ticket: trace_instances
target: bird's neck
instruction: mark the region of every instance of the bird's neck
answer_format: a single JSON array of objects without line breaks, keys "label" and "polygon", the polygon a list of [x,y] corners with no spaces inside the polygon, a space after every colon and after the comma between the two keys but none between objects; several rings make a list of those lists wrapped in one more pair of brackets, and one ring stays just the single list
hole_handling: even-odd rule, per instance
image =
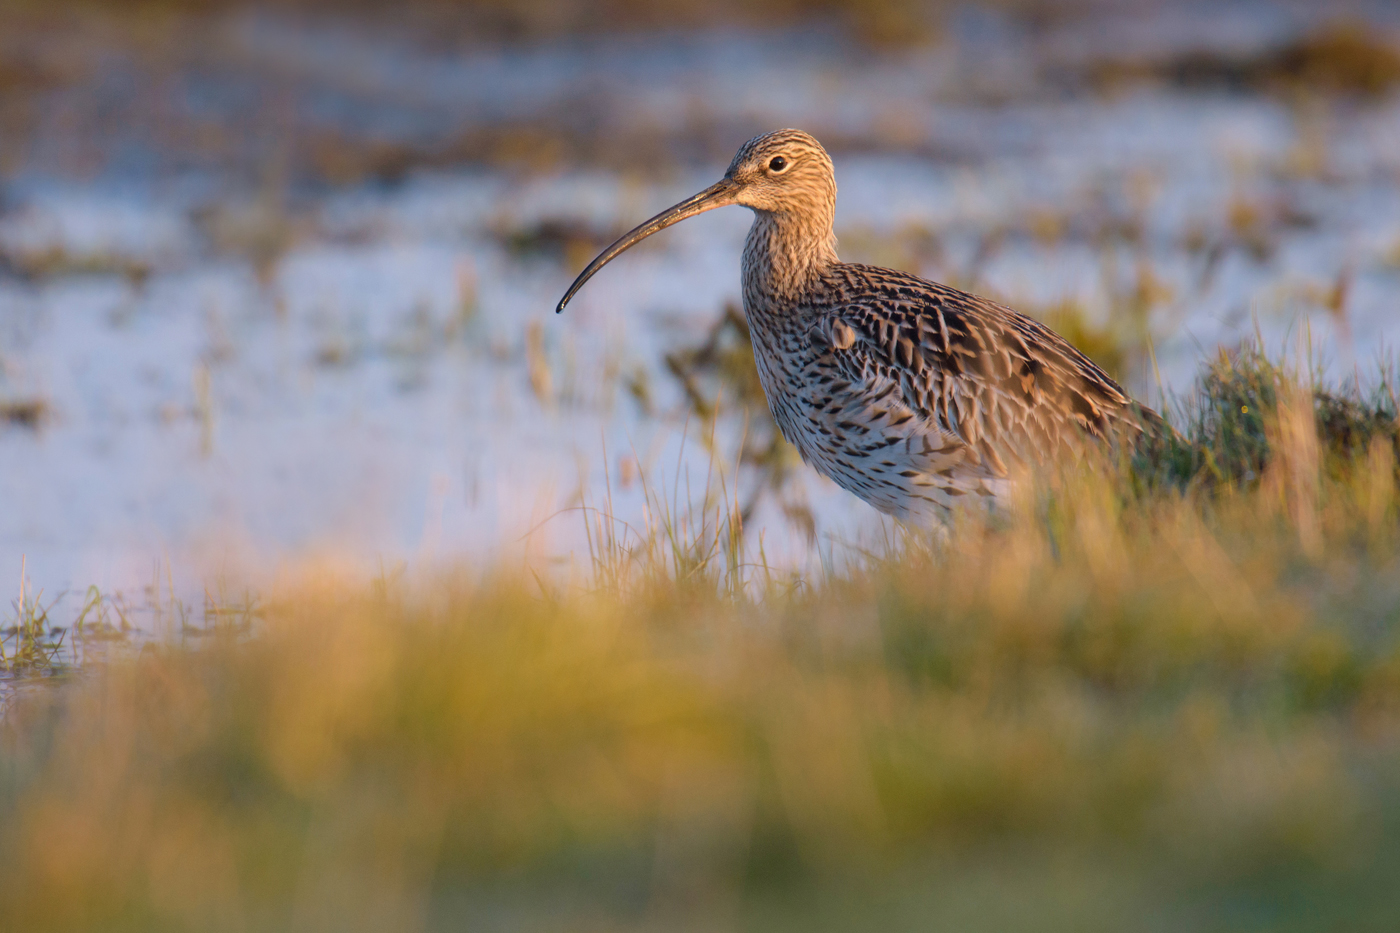
[{"label": "bird's neck", "polygon": [[751,313],[773,313],[802,295],[825,271],[838,262],[831,216],[755,211],[755,220],[749,232],[743,255],[743,284],[746,301]]}]

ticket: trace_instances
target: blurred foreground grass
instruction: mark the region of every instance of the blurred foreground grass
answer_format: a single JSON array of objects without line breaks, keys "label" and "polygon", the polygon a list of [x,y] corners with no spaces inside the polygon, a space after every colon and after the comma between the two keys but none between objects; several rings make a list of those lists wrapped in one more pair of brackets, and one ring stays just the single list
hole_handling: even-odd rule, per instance
[{"label": "blurred foreground grass", "polygon": [[12,930],[822,929],[1073,930],[1395,930],[1400,911],[1400,504],[1394,395],[1308,395],[1279,368],[1249,354],[1215,361],[1170,469],[1107,480],[1087,469],[1057,479],[994,517],[961,515],[943,544],[912,536],[821,581],[777,581],[745,563],[720,514],[701,521],[716,547],[693,548],[697,536],[599,542],[596,582],[558,593],[524,577],[474,585],[449,578],[413,590],[310,572],[277,596],[258,631],[185,646],[153,645],[61,689],[20,694],[0,734],[0,919]]}]

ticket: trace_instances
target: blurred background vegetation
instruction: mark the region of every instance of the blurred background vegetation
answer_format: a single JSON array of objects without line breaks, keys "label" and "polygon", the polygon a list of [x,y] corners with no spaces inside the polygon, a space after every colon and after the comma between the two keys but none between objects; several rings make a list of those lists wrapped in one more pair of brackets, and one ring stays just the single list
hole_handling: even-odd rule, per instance
[{"label": "blurred background vegetation", "polygon": [[[980,10],[1024,35],[1051,35],[1097,17],[1172,8],[1171,0],[810,0],[664,0],[658,3],[635,0],[407,0],[265,0],[0,0],[6,34],[0,36],[0,172],[13,172],[38,156],[45,168],[86,175],[129,153],[138,130],[166,172],[199,165],[238,170],[283,184],[302,180],[341,185],[368,180],[399,181],[415,170],[470,165],[536,172],[591,165],[655,175],[728,157],[735,139],[767,129],[762,120],[717,120],[702,113],[678,124],[637,126],[590,95],[588,80],[564,106],[542,113],[525,109],[439,115],[437,130],[404,134],[364,121],[329,120],[314,95],[329,91],[354,98],[368,112],[380,107],[370,78],[358,85],[312,61],[302,67],[253,50],[237,34],[237,24],[265,17],[330,31],[345,26],[402,40],[428,54],[477,49],[524,49],[630,36],[644,42],[717,31],[830,36],[835,68],[854,46],[864,59],[950,41],[949,24]],[[1122,54],[1109,47],[1028,61],[1041,99],[1087,94],[1111,97],[1145,85],[1189,90],[1262,93],[1304,109],[1330,97],[1377,99],[1400,83],[1400,54],[1388,35],[1367,25],[1378,4],[1337,0],[1322,6],[1266,0],[1255,7],[1313,19],[1317,25],[1279,44],[1189,45]],[[832,151],[930,151],[918,130],[893,118],[882,139],[823,132]],[[81,136],[33,154],[26,145],[41,124],[52,134],[55,110],[66,112],[67,131]],[[201,82],[232,78],[247,85],[238,93],[202,94]],[[974,61],[965,96],[979,98]],[[1221,15],[1250,4],[1225,3]],[[1007,91],[981,91],[995,101]]]},{"label": "blurred background vegetation", "polygon": [[[56,5],[35,0],[6,0],[5,9],[38,17],[100,14],[122,20],[159,24],[176,18],[197,17],[256,6],[268,10],[307,14],[332,14],[430,30],[444,40],[472,40],[482,42],[519,42],[588,34],[705,28],[778,27],[827,23],[854,29],[864,40],[907,43],[929,37],[943,14],[956,5],[943,0],[711,0],[662,0],[652,3],[634,0],[415,0],[393,3],[386,0],[274,0],[254,5],[245,0],[62,0]],[[1034,16],[1054,15],[1057,9],[1083,5],[1086,0],[992,0],[998,8]]]}]

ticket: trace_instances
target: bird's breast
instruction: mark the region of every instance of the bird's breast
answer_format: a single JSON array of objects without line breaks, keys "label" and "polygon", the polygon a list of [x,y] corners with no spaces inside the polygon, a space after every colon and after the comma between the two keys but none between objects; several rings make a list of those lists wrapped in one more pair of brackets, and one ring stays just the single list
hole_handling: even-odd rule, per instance
[{"label": "bird's breast", "polygon": [[841,413],[848,401],[849,383],[844,380],[833,347],[812,338],[814,324],[820,316],[820,310],[800,303],[777,310],[769,303],[745,301],[757,371],[772,415],[784,437],[797,448],[804,460],[829,477],[835,464],[841,459],[845,428],[851,421]]}]

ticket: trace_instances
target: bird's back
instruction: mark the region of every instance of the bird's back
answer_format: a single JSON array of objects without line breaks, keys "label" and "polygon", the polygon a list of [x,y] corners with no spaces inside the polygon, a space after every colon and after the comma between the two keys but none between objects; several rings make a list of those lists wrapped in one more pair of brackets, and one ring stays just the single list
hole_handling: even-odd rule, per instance
[{"label": "bird's back", "polygon": [[905,520],[921,520],[967,495],[1000,495],[1020,469],[1078,453],[1087,445],[1131,443],[1144,434],[1163,430],[1160,417],[1137,404],[1097,365],[1044,325],[988,300],[902,272],[858,264],[835,263],[781,308],[746,298],[760,374],[779,428],[815,468],[878,508]]}]

